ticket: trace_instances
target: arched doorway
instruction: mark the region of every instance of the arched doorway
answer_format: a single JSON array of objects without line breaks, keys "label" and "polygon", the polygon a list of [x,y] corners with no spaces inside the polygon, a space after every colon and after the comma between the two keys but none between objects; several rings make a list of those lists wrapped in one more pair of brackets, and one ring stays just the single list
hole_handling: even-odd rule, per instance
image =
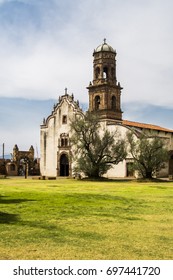
[{"label": "arched doorway", "polygon": [[62,154],[60,158],[60,176],[69,176],[69,163],[68,156],[66,154]]}]

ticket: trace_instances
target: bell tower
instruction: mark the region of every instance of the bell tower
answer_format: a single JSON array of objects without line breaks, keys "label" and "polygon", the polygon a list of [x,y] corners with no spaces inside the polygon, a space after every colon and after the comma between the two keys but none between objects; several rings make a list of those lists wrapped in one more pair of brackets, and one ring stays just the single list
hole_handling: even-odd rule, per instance
[{"label": "bell tower", "polygon": [[116,52],[111,46],[106,43],[106,39],[104,39],[104,43],[100,45],[94,50],[93,57],[94,57],[93,64],[93,82],[89,84],[87,88],[89,91],[89,111],[92,112],[98,113],[102,119],[107,119],[122,120],[121,102],[120,100],[122,87],[121,87],[119,82],[117,85],[116,72]]}]

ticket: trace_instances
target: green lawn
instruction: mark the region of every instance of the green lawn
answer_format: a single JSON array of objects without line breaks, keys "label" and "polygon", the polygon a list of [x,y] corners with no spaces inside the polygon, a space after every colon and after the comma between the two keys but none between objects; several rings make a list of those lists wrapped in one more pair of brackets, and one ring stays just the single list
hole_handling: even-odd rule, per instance
[{"label": "green lawn", "polygon": [[173,259],[173,182],[143,183],[138,183],[134,181],[117,181],[91,182],[87,181],[66,179],[41,181],[42,180],[18,179],[0,179],[0,259],[79,259]]}]

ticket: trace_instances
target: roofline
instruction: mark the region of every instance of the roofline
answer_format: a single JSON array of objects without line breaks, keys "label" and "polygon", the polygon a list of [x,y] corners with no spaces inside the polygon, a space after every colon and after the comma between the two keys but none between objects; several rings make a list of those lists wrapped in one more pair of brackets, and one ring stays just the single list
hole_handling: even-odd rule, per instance
[{"label": "roofline", "polygon": [[156,125],[144,123],[141,123],[127,120],[123,120],[122,123],[123,125],[133,127],[144,129],[147,129],[161,131],[166,132],[173,133],[173,130],[166,128],[161,127]]}]

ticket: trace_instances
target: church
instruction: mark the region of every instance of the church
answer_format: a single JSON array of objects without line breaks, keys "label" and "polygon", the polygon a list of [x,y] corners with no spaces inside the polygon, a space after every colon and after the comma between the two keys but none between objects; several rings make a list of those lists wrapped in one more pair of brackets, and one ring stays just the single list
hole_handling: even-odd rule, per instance
[{"label": "church", "polygon": [[[172,130],[155,125],[135,122],[123,119],[123,113],[121,107],[121,96],[122,88],[116,77],[116,51],[105,41],[95,49],[93,53],[93,81],[89,83],[88,89],[89,101],[89,111],[98,114],[103,127],[112,132],[118,129],[118,130],[123,138],[129,130],[134,130],[139,133],[151,133],[167,140],[170,158],[164,169],[156,176],[161,177],[173,176],[173,130]],[[44,120],[40,128],[40,167],[41,175],[46,178],[53,178],[61,176],[70,177],[74,176],[73,148],[70,141],[71,134],[70,125],[71,120],[78,116],[82,116],[85,114],[79,105],[79,101],[75,101],[73,94],[69,94],[65,88],[65,93],[59,99],[58,103],[54,105],[54,107],[50,115]],[[131,173],[129,166],[133,163],[132,155],[128,155],[126,159],[111,168],[104,176],[108,178],[122,178],[135,175]]]}]

